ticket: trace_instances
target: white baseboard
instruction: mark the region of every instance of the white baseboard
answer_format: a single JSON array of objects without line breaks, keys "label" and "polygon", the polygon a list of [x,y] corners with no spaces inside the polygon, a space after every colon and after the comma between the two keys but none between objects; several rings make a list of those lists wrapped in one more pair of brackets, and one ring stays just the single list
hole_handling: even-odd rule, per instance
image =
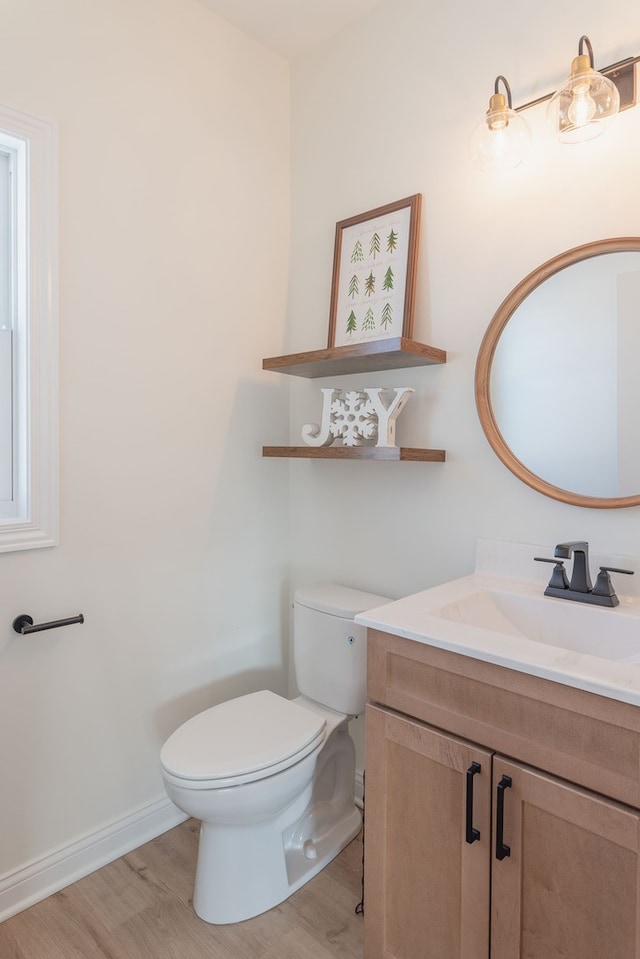
[{"label": "white baseboard", "polygon": [[0,877],[0,922],[14,915],[181,823],[188,818],[168,798],[164,797],[146,805],[117,821],[9,874]]}]

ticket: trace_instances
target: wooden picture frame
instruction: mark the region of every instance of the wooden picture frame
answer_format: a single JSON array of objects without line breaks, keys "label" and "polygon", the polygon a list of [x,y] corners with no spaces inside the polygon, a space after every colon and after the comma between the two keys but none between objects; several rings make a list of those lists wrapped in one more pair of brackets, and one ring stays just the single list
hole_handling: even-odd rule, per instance
[{"label": "wooden picture frame", "polygon": [[329,348],[402,337],[411,339],[412,334],[421,204],[421,194],[417,194],[336,223],[328,344]]}]

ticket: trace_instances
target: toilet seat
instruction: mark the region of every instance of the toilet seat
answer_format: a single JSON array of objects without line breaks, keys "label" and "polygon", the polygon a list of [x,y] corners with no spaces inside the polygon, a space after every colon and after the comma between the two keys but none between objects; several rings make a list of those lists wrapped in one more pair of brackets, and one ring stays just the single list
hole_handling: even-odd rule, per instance
[{"label": "toilet seat", "polygon": [[268,690],[263,690],[224,702],[197,715],[178,728],[163,745],[160,758],[164,777],[186,788],[215,789],[263,779],[298,762],[324,742],[326,718],[318,713],[307,709]]}]

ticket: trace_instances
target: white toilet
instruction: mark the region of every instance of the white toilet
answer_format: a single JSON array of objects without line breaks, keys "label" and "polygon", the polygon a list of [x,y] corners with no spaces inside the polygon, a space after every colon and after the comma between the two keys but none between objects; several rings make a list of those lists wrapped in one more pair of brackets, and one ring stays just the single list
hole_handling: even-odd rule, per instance
[{"label": "white toilet", "polygon": [[355,748],[347,727],[350,718],[364,711],[366,696],[366,629],[352,622],[355,614],[390,602],[387,598],[333,584],[298,589],[294,601],[294,658],[299,697],[291,701],[266,690],[242,696],[210,708],[186,722],[169,737],[161,751],[162,776],[168,796],[184,812],[202,821],[193,900],[195,912],[205,921],[218,924],[242,921],[276,906],[315,875],[358,834],[362,818],[354,803]]}]

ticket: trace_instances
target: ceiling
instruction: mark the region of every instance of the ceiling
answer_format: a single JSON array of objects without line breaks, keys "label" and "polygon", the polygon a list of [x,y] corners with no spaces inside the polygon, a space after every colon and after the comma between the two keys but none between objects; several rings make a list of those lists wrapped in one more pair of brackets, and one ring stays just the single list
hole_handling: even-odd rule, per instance
[{"label": "ceiling", "polygon": [[332,36],[353,21],[378,5],[382,0],[312,0],[239,0],[201,0],[205,5],[222,17],[287,59],[294,59],[315,45]]}]

